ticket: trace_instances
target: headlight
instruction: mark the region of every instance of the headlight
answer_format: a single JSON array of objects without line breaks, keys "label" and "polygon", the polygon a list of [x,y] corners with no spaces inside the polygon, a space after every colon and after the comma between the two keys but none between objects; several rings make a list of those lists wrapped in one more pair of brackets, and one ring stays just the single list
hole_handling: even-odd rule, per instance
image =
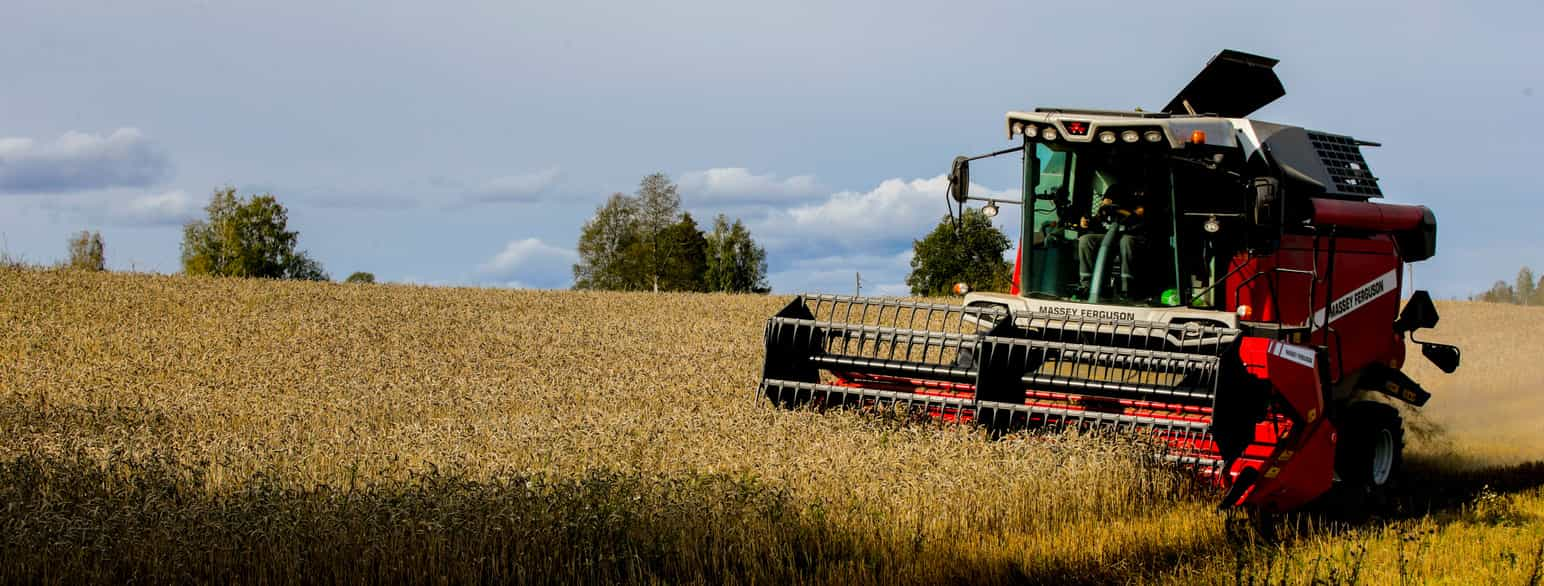
[{"label": "headlight", "polygon": [[1040,137],[1045,140],[1050,141],[1055,140],[1059,137],[1056,129],[1052,127],[1047,127],[1041,130]]},{"label": "headlight", "polygon": [[1021,122],[1014,122],[1011,127],[1011,131],[1013,135],[1017,135],[1022,134],[1025,125]]},{"label": "headlight", "polygon": [[1139,139],[1139,133],[1135,130],[1128,130],[1121,132],[1121,139],[1127,143],[1136,143]]},{"label": "headlight", "polygon": [[1108,144],[1112,144],[1116,142],[1116,134],[1112,131],[1104,131],[1099,133],[1098,138],[1101,143]]},{"label": "headlight", "polygon": [[1160,131],[1154,130],[1150,130],[1144,133],[1144,139],[1148,142],[1156,143],[1163,140],[1163,135]]}]

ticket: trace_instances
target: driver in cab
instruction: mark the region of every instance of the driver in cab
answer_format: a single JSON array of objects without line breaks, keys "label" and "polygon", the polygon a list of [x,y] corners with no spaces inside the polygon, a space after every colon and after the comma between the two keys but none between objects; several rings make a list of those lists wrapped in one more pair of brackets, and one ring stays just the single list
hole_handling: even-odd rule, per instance
[{"label": "driver in cab", "polygon": [[1115,230],[1120,264],[1121,292],[1131,296],[1136,266],[1136,252],[1146,244],[1146,190],[1126,182],[1115,182],[1106,188],[1095,214],[1105,229],[1100,229],[1087,215],[1080,220],[1080,228],[1088,232],[1078,238],[1078,250],[1080,286],[1082,291],[1089,291],[1099,251],[1110,229],[1118,225],[1119,229]]}]

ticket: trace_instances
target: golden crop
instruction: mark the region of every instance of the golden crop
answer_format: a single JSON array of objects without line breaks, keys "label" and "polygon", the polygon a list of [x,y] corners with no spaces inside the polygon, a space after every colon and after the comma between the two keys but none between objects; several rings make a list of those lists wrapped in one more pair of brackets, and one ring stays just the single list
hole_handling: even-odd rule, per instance
[{"label": "golden crop", "polygon": [[[1064,436],[989,441],[971,429],[849,413],[782,412],[752,400],[760,369],[762,325],[788,298],[692,294],[629,294],[349,285],[9,269],[0,276],[0,581],[213,580],[251,582],[314,580],[797,582],[1231,581],[1235,576],[1386,581],[1462,577],[1524,580],[1540,567],[1535,545],[1544,543],[1537,469],[1439,466],[1435,455],[1413,463],[1428,487],[1403,519],[1343,532],[1309,520],[1272,545],[1230,529],[1236,515],[1211,510],[1214,495],[1172,469],[1143,465],[1142,448],[1129,439]],[[1468,390],[1515,411],[1495,416],[1513,422],[1544,373],[1522,340],[1536,340],[1544,310],[1509,308],[1508,318],[1489,324],[1488,307],[1447,303],[1436,338],[1468,338],[1464,375],[1436,384],[1429,426],[1455,426],[1484,411],[1470,405],[1439,417]],[[1512,462],[1542,457],[1539,433],[1518,425],[1505,456]],[[1428,448],[1495,458],[1496,450],[1469,451],[1466,435],[1454,430]],[[1438,377],[1415,366],[1419,381]]]}]

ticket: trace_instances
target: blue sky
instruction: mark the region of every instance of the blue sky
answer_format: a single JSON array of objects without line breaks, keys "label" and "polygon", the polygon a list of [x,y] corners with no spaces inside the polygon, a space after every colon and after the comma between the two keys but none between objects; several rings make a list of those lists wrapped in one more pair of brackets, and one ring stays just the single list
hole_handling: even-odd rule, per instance
[{"label": "blue sky", "polygon": [[[7,0],[0,17],[0,251],[35,262],[59,260],[72,231],[101,230],[111,268],[176,272],[181,223],[198,215],[216,185],[278,195],[307,249],[338,279],[360,269],[391,281],[566,287],[579,227],[609,193],[634,190],[640,177],[661,170],[681,183],[686,207],[702,218],[720,212],[743,218],[768,249],[774,289],[849,291],[854,270],[862,272],[871,292],[902,292],[910,244],[944,212],[940,177],[953,155],[1003,149],[1002,113],[1042,105],[1159,108],[1217,49],[1232,48],[1277,57],[1288,95],[1256,116],[1384,142],[1367,156],[1391,201],[1428,204],[1439,216],[1439,256],[1416,267],[1417,284],[1441,296],[1465,295],[1527,264],[1544,269],[1539,141],[1544,138],[1541,4],[1252,3],[634,2],[305,2],[238,0],[135,1]],[[977,167],[975,180],[989,190],[1013,190],[1013,162]]]}]

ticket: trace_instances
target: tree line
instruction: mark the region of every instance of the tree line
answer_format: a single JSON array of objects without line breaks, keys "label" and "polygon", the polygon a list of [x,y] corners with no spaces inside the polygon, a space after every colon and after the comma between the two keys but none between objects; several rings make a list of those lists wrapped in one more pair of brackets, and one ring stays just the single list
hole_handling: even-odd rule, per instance
[{"label": "tree line", "polygon": [[[739,219],[732,220],[720,213],[705,232],[690,214],[682,211],[678,187],[660,172],[644,177],[635,195],[613,194],[584,225],[578,243],[579,262],[573,266],[574,289],[642,291],[684,291],[768,293],[766,253]],[[299,233],[288,228],[288,210],[271,194],[239,196],[234,186],[215,189],[202,218],[184,224],[180,252],[182,273],[192,275],[324,281],[331,279],[320,263],[298,247]],[[67,267],[83,270],[106,270],[105,244],[99,232],[82,232],[69,238]],[[344,280],[349,283],[375,283],[373,273],[355,271]]]},{"label": "tree line", "polygon": [[755,241],[740,219],[731,221],[723,214],[714,217],[710,231],[701,230],[690,213],[682,211],[678,187],[663,173],[655,173],[644,178],[633,196],[614,192],[583,227],[577,245],[579,260],[572,268],[575,289],[627,291],[673,291],[759,293],[768,293],[766,250]]},{"label": "tree line", "polygon": [[[662,172],[644,177],[634,194],[613,193],[583,226],[577,243],[578,261],[572,266],[573,288],[586,290],[768,293],[767,254],[742,221],[718,214],[704,231],[690,213],[683,211],[678,187]],[[184,274],[298,280],[330,280],[321,264],[298,247],[299,233],[288,228],[288,210],[271,194],[239,196],[233,186],[215,189],[201,219],[184,224],[180,263]],[[976,290],[1007,290],[1012,267],[1003,257],[1011,242],[980,210],[967,209],[957,222],[945,216],[929,234],[914,242],[907,284],[914,295],[941,296],[950,294],[954,284],[964,282]],[[105,271],[105,245],[99,232],[82,232],[70,238],[68,268]],[[373,273],[356,271],[343,280],[348,283],[375,283]]]},{"label": "tree line", "polygon": [[1519,271],[1512,285],[1503,280],[1496,281],[1491,288],[1483,292],[1471,296],[1471,300],[1498,303],[1505,303],[1521,305],[1544,305],[1544,277],[1536,278],[1531,268],[1524,266]]}]

